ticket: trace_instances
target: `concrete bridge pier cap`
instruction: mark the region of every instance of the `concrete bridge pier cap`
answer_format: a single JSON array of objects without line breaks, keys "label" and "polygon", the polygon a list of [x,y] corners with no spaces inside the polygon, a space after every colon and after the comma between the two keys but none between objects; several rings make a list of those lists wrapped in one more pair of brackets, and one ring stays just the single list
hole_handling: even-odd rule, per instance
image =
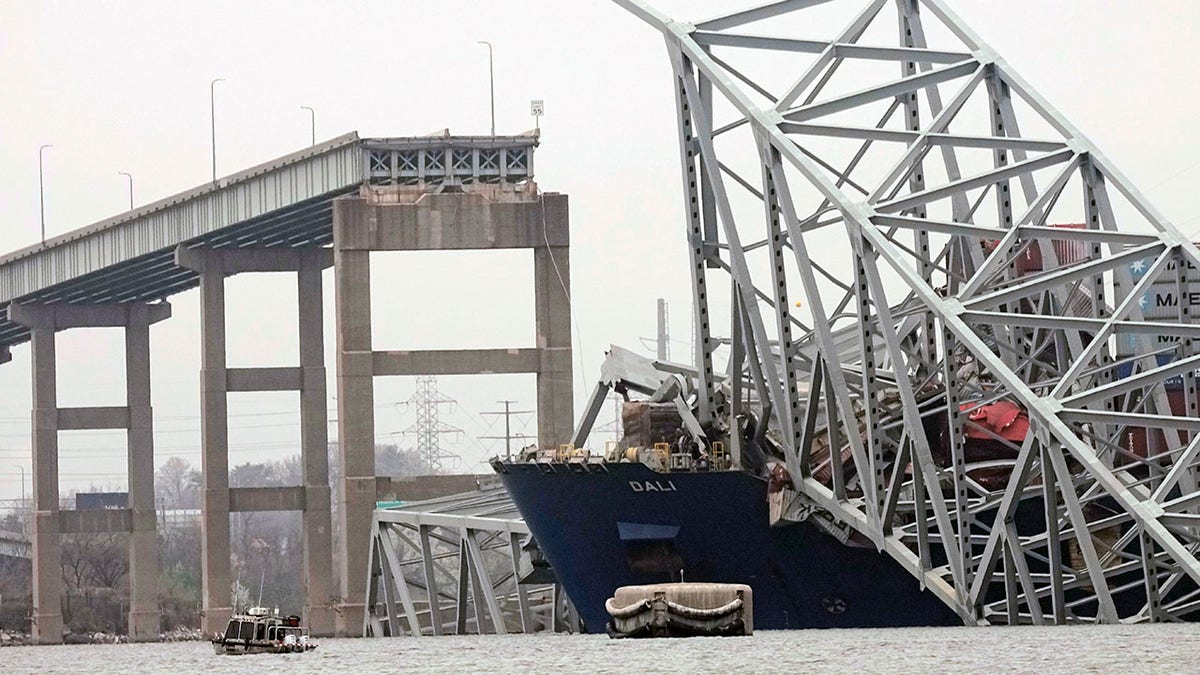
[{"label": "concrete bridge pier cap", "polygon": [[[342,601],[337,620],[338,635],[362,635],[365,617],[371,522],[377,494],[374,459],[375,442],[373,377],[378,376],[448,375],[494,373],[531,373],[537,376],[538,442],[550,448],[571,439],[573,417],[568,196],[539,192],[532,180],[514,184],[501,181],[465,183],[448,190],[444,184],[364,185],[359,194],[334,200],[333,215],[339,457],[342,478],[338,495],[342,537],[341,563],[338,572]],[[372,344],[370,289],[370,252],[379,251],[464,250],[474,249],[532,249],[534,260],[536,342],[534,347],[507,349],[411,351],[378,351]]]}]

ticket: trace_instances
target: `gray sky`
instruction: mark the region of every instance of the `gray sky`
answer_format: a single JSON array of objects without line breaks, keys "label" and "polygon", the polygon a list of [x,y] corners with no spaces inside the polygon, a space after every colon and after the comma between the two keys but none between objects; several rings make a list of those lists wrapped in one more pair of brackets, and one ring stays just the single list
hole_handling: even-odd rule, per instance
[{"label": "gray sky", "polygon": [[[520,0],[512,2],[346,2],[331,10],[325,2],[0,2],[0,116],[0,249],[11,252],[38,240],[37,146],[52,143],[46,157],[46,217],[48,234],[59,234],[122,212],[128,199],[122,170],[134,174],[136,202],[142,204],[205,183],[209,176],[209,80],[224,77],[216,96],[219,172],[224,175],[306,146],[309,136],[307,105],[316,109],[319,140],[356,129],[363,136],[421,135],[446,127],[462,135],[488,132],[486,38],[496,47],[497,131],[510,134],[530,128],[529,99],[544,98],[547,110],[536,168],[541,189],[570,194],[573,245],[571,271],[576,324],[576,408],[582,405],[608,343],[637,347],[654,332],[654,299],[665,296],[671,304],[675,357],[683,359],[688,349],[689,303],[682,233],[672,91],[661,37],[606,0]],[[1199,175],[1196,72],[1200,72],[1200,3],[1184,1],[951,0],[958,13],[1107,154],[1187,234],[1200,229],[1189,189]],[[532,259],[529,252],[376,255],[374,287],[375,346],[380,349],[532,346]],[[173,297],[174,317],[152,329],[157,464],[179,455],[198,465],[198,310],[195,291]],[[229,280],[230,365],[285,365],[296,362],[294,282],[269,274]],[[60,405],[120,405],[124,394],[119,332],[75,330],[59,336]],[[493,419],[479,416],[505,397],[533,406],[533,376],[442,377],[441,389],[460,404],[443,419],[467,432],[462,443],[444,446],[463,455],[461,469],[481,470],[480,460],[501,445],[472,438],[503,430]],[[291,455],[299,437],[295,394],[240,394],[231,398],[231,463]],[[23,345],[0,371],[0,499],[20,495],[20,469],[29,472],[29,349]],[[124,486],[123,434],[71,431],[62,435],[62,489]],[[377,431],[382,441],[414,420],[398,403],[412,395],[413,382],[398,377],[377,382]],[[700,19],[742,6],[743,2],[664,0],[657,6],[680,19]],[[797,37],[824,37],[837,26],[816,26]],[[328,316],[327,347],[332,347],[332,316]],[[327,277],[327,315],[333,280]]]}]

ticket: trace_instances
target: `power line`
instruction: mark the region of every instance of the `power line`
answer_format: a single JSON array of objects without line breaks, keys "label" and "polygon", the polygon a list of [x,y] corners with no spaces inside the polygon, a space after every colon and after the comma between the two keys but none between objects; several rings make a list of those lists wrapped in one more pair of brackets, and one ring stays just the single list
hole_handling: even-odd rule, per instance
[{"label": "power line", "polygon": [[658,298],[656,306],[656,321],[657,325],[656,336],[653,340],[644,337],[640,339],[644,347],[655,350],[656,358],[659,362],[670,362],[671,343],[677,341],[671,340],[669,323],[670,325],[668,302],[663,298]]},{"label": "power line", "polygon": [[[225,417],[232,418],[261,417],[295,416],[299,416],[299,410],[293,411],[283,411],[256,413],[229,414]],[[189,421],[201,419],[199,415],[175,415],[171,416],[154,416],[154,422]],[[0,424],[7,423],[15,423],[19,422],[29,424],[31,416],[6,416],[0,418]],[[334,414],[336,411],[327,411],[328,414]]]},{"label": "power line", "polygon": [[[241,430],[287,428],[296,428],[300,426],[299,422],[293,423],[284,423],[253,425],[248,425],[229,427],[230,432]],[[96,436],[109,437],[128,433],[123,429],[114,429],[110,430],[89,430],[82,433],[71,431],[67,432],[84,436]],[[163,434],[200,434],[201,428],[194,428],[158,429],[153,430],[156,435]],[[29,433],[8,432],[10,433],[0,433],[0,437],[28,437]]]},{"label": "power line", "polygon": [[1200,162],[1195,162],[1184,167],[1151,185],[1144,190],[1148,192],[1157,188],[1169,182],[1182,175],[1200,167]]},{"label": "power line", "polygon": [[616,392],[611,392],[607,398],[614,403],[614,419],[610,422],[595,428],[594,431],[601,434],[613,434],[613,440],[619,442],[624,435],[622,414],[621,414],[624,397]]},{"label": "power line", "polygon": [[[300,413],[298,409],[287,411],[271,411],[251,413],[235,413],[227,414],[226,418],[266,417],[273,416],[284,416],[291,415],[299,417]],[[167,421],[178,421],[199,420],[201,415],[173,415],[165,416],[155,415],[154,422]],[[19,416],[0,416],[0,423],[30,423],[31,415],[21,415]],[[155,409],[174,407],[193,407],[185,404],[178,404],[174,405],[156,405]],[[378,404],[373,407],[377,410],[392,407],[392,404]],[[337,415],[337,409],[328,409],[326,414],[332,417]]]},{"label": "power line", "polygon": [[438,391],[436,376],[416,376],[416,391],[405,403],[416,408],[416,421],[400,433],[416,436],[418,454],[426,465],[435,473],[444,472],[443,460],[460,461],[460,457],[451,453],[443,452],[440,446],[441,436],[445,434],[457,434],[460,439],[463,435],[463,430],[441,422],[439,418],[441,406],[454,406],[456,401],[445,396]]},{"label": "power line", "polygon": [[519,433],[514,436],[511,429],[511,418],[513,415],[528,414],[532,414],[534,411],[517,411],[511,410],[511,404],[518,402],[511,400],[504,400],[498,402],[504,405],[504,411],[488,412],[482,412],[481,415],[504,415],[505,423],[505,436],[481,436],[480,439],[495,440],[505,440],[506,454],[506,459],[511,459],[512,455],[511,450],[511,440],[515,437],[525,438],[525,434]]}]

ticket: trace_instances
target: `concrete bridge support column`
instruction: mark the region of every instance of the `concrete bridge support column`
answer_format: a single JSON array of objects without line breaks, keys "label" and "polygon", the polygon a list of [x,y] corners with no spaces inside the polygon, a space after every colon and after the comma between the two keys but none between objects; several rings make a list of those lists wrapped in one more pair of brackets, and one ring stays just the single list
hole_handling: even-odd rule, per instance
[{"label": "concrete bridge support column", "polygon": [[332,560],[332,527],[327,404],[328,395],[324,351],[322,271],[333,264],[331,251],[323,249],[302,256],[298,272],[299,344],[301,376],[301,437],[305,507],[302,513],[304,537],[304,570],[306,582],[306,612],[309,629],[314,636],[334,635],[335,597],[335,581]]},{"label": "concrete bridge support column", "polygon": [[[32,462],[33,514],[31,535],[33,554],[32,574],[33,596],[32,636],[35,642],[42,644],[54,644],[62,641],[63,620],[61,610],[62,581],[59,500],[55,332],[52,321],[38,321],[28,316],[31,338],[33,397],[32,424]],[[21,312],[14,306],[9,307],[10,316]]]},{"label": "concrete bridge support column", "polygon": [[158,574],[157,541],[154,480],[153,431],[150,383],[149,317],[145,307],[130,308],[131,317],[141,313],[140,320],[130,320],[125,331],[128,411],[127,444],[129,487],[129,506],[132,512],[132,531],[130,535],[130,588],[129,635],[131,641],[157,640],[161,629],[157,581]]},{"label": "concrete bridge support column", "polygon": [[[523,185],[469,183],[454,191],[441,191],[435,186],[365,186],[359,195],[334,200],[333,218],[337,337],[339,456],[343,476],[339,498],[342,538],[340,578],[343,603],[337,626],[339,635],[363,634],[372,513],[377,495],[374,459],[374,376],[456,375],[494,373],[532,373],[537,377],[539,443],[546,448],[571,441],[573,425],[571,322],[569,295],[569,229],[567,196],[559,194],[541,194],[531,182]],[[377,351],[372,344],[370,297],[370,255],[371,251],[468,250],[475,249],[533,249],[537,339],[532,347],[457,350]]]},{"label": "concrete bridge support column", "polygon": [[[371,520],[376,498],[374,439],[374,408],[370,292],[370,255],[368,250],[349,250],[338,248],[335,243],[335,308],[337,344],[338,457],[340,462],[339,519],[342,545],[339,558],[339,594],[343,600],[336,627],[338,636],[357,635],[365,615],[364,593],[370,540]],[[335,214],[334,230],[338,230],[338,218]]]},{"label": "concrete bridge support column", "polygon": [[[201,471],[202,475],[201,556],[201,630],[206,636],[222,630],[232,611],[229,504],[225,337],[224,275],[220,257],[196,255],[196,271],[200,272],[201,336]],[[183,265],[182,256],[189,251],[179,249],[176,261]]]},{"label": "concrete bridge support column", "polygon": [[[204,493],[202,524],[202,629],[206,634],[222,630],[231,612],[230,512],[296,510],[302,513],[304,536],[303,572],[306,583],[305,623],[315,637],[333,634],[335,601],[333,589],[331,507],[328,466],[327,392],[324,362],[321,272],[333,263],[330,249],[191,249],[180,247],[176,252],[177,265],[200,272],[202,325],[202,429]],[[229,488],[227,393],[247,391],[296,391],[300,392],[302,486],[275,488]],[[297,272],[299,341],[299,367],[227,368],[223,279],[240,272]]]},{"label": "concrete bridge support column", "polygon": [[[574,421],[571,319],[569,261],[569,247],[563,246],[534,248],[535,314],[539,358],[537,382],[538,438],[540,444],[566,443],[572,438]],[[566,223],[565,199],[557,222]],[[555,205],[548,205],[547,210],[551,210]]]},{"label": "concrete bridge support column", "polygon": [[[150,387],[149,325],[170,316],[170,307],[167,303],[146,304],[130,303],[97,305],[9,305],[9,318],[30,328],[33,366],[33,474],[34,496],[33,547],[33,635],[36,642],[46,644],[62,642],[60,534],[68,533],[129,532],[130,602],[128,630],[131,641],[157,640],[160,628],[157,589],[157,552],[154,492],[153,435]],[[129,494],[127,508],[103,511],[59,510],[58,430],[127,429]],[[118,407],[61,408],[57,406],[55,332],[76,327],[120,327],[125,329],[127,386],[127,405]]]}]

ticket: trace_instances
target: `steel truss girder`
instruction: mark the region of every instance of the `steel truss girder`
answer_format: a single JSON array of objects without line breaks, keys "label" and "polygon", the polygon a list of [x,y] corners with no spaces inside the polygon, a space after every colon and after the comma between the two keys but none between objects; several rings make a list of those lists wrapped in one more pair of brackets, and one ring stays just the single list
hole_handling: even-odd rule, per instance
[{"label": "steel truss girder", "polygon": [[[695,24],[673,21],[640,0],[613,0],[664,34],[673,69],[695,294],[706,303],[696,317],[702,415],[717,415],[711,403],[713,338],[709,268],[725,270],[731,282],[729,377],[737,409],[747,372],[799,500],[803,498],[874,542],[969,623],[1158,621],[1200,617],[1200,515],[1197,327],[1183,298],[1200,254],[1073,125],[1039,95],[939,0],[783,0]],[[852,20],[833,36],[782,36],[766,27],[773,18],[820,4],[845,6]],[[740,67],[737,56],[752,52],[763,58],[807,53],[813,60],[778,93]],[[1013,443],[966,414],[964,406],[1012,402],[1030,422],[1024,439]],[[842,94],[825,94],[843,62],[898,62],[900,75],[839,84]],[[858,43],[890,4],[898,21],[894,44]],[[759,168],[744,167],[724,136],[747,125]],[[1147,321],[1145,298],[1173,290],[1179,311]],[[1078,187],[1084,196],[1082,227],[1056,227],[1076,209],[1061,197]],[[925,39],[927,22],[939,23],[962,44],[931,48]],[[745,189],[762,210],[743,208],[726,193],[726,177]],[[806,312],[802,317],[788,297],[787,248]],[[858,317],[858,353],[838,339],[848,316]],[[1004,451],[984,462],[969,443],[983,437]],[[873,129],[859,120],[889,99],[896,100]],[[848,164],[829,142],[859,144]],[[1037,250],[1045,272],[1021,266]],[[1182,398],[1168,393],[1168,378],[1182,379]],[[831,304],[821,290],[832,283],[843,300]],[[846,239],[830,240],[830,226],[841,223]],[[925,426],[944,419],[944,437]],[[816,478],[821,461],[829,467],[826,482]],[[879,147],[889,158],[865,158]]]},{"label": "steel truss girder", "polygon": [[522,546],[530,533],[501,487],[492,487],[476,492],[410,504],[399,508],[375,510],[372,523],[364,636],[379,637],[553,631],[573,628],[573,610],[556,583],[521,583],[530,563],[522,561]]}]

